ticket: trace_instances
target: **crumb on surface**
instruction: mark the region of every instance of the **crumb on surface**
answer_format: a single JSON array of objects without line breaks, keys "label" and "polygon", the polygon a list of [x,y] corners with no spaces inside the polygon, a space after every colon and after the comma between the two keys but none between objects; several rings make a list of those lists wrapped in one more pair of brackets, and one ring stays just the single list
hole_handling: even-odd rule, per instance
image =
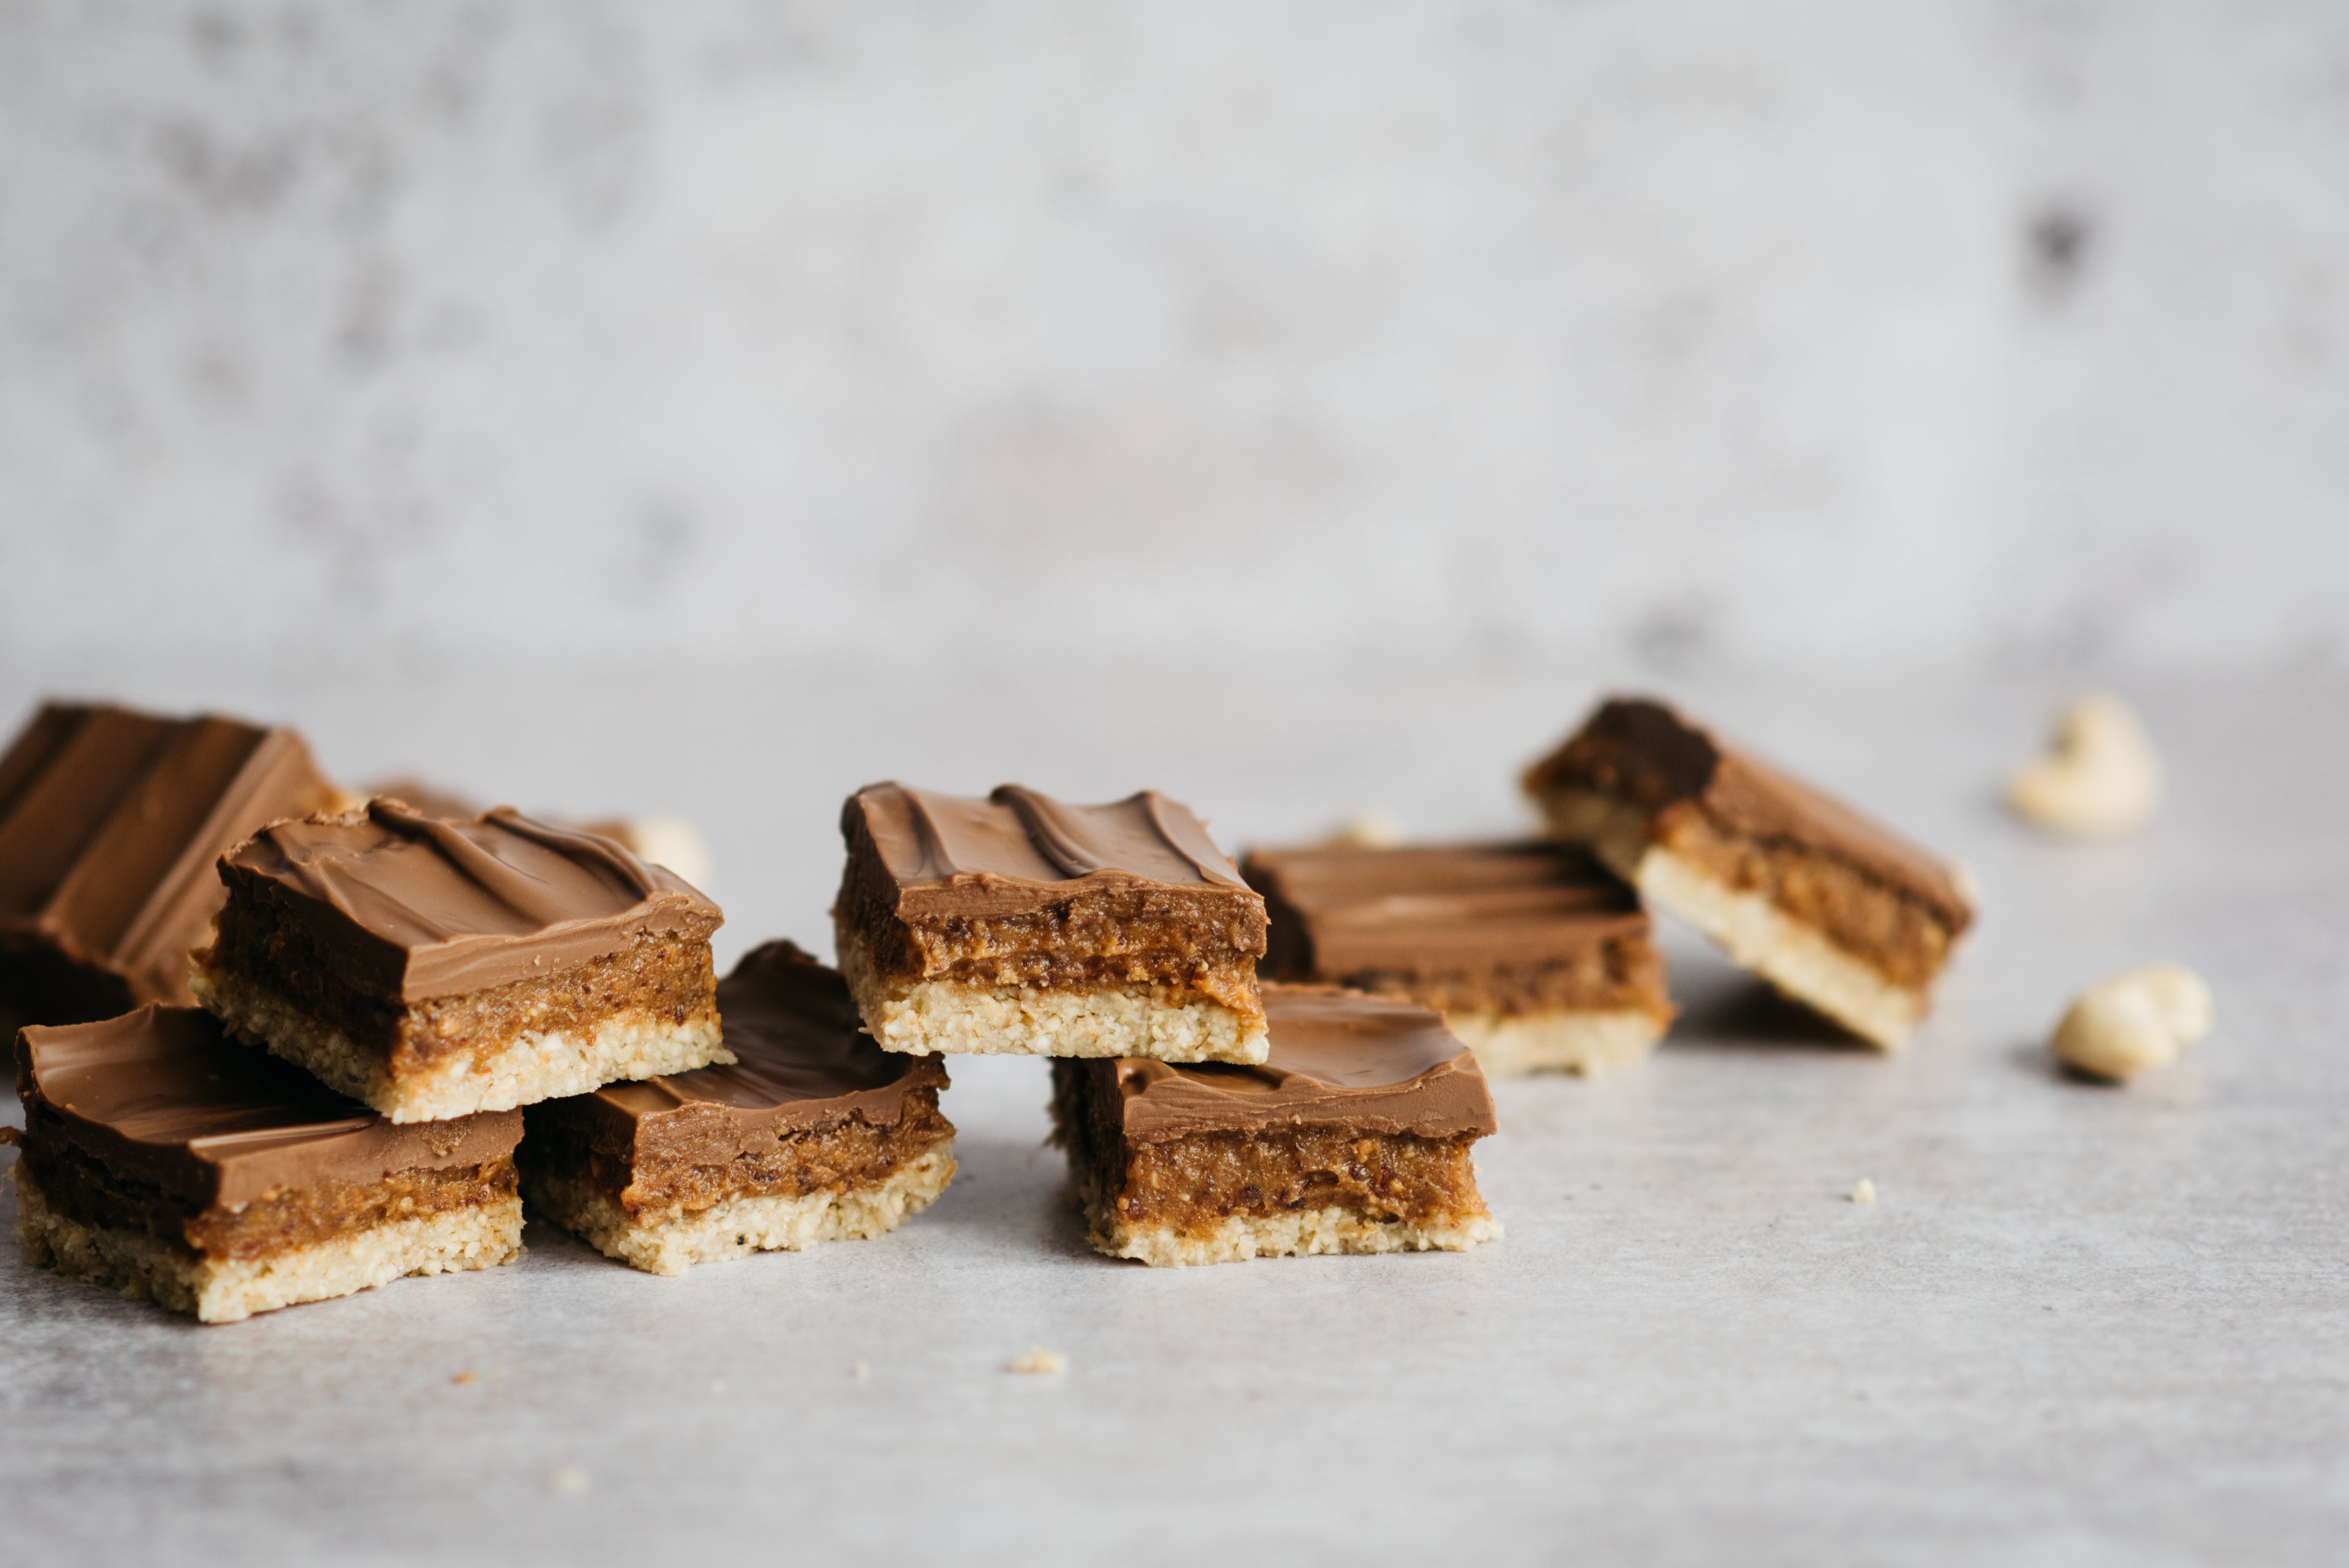
[{"label": "crumb on surface", "polygon": [[566,1464],[556,1468],[549,1474],[547,1485],[550,1491],[558,1494],[580,1493],[587,1490],[592,1479],[585,1467],[575,1464]]},{"label": "crumb on surface", "polygon": [[1855,1184],[1849,1194],[1849,1200],[1855,1204],[1868,1205],[1875,1203],[1877,1197],[1876,1189],[1871,1179],[1863,1178]]},{"label": "crumb on surface", "polygon": [[1030,1375],[1057,1375],[1066,1369],[1066,1359],[1059,1353],[1040,1347],[1009,1363],[1004,1370],[1010,1373]]},{"label": "crumb on surface", "polygon": [[860,1379],[867,1378],[870,1374],[870,1366],[868,1362],[860,1359],[853,1365],[849,1375],[854,1378]]},{"label": "crumb on surface", "polygon": [[454,1375],[450,1380],[453,1385],[468,1385],[478,1381],[479,1375],[471,1370],[463,1370]]}]

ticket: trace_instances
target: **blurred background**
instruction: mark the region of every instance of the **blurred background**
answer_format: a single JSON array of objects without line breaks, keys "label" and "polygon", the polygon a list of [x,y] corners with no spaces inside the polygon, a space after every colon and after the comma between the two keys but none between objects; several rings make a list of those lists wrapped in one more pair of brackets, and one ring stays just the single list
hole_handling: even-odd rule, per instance
[{"label": "blurred background", "polygon": [[1418,834],[1522,826],[1511,777],[1606,685],[1657,686],[1936,843],[1993,857],[1996,774],[2033,744],[2049,700],[2090,680],[2127,690],[2167,738],[2231,757],[2235,815],[2275,734],[2337,713],[2349,624],[2349,9],[2315,0],[2120,5],[2085,0],[1383,5],[560,4],[0,4],[0,708],[57,691],[294,721],[345,780],[408,775],[543,810],[681,812],[712,837],[733,948],[785,929],[820,942],[843,793],[887,774],[974,792],[1012,776],[1081,799],[1156,785],[1195,801],[1235,846],[1377,809]]},{"label": "blurred background", "polygon": [[0,661],[46,680],[101,681],[196,657],[243,668],[835,658],[918,671],[936,661],[1209,660],[1245,668],[1357,655],[1508,665],[1570,658],[1673,676],[1740,662],[2068,670],[2335,668],[2349,639],[2349,10],[2320,0],[2159,4],[1994,0],[1278,5],[613,4],[9,4],[0,5]]}]

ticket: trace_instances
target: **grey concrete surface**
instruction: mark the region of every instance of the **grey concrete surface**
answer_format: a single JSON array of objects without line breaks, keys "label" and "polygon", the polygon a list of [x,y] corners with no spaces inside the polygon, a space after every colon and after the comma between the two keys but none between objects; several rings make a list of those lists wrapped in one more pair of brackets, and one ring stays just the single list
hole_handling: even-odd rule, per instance
[{"label": "grey concrete surface", "polygon": [[[2141,842],[2085,848],[2038,840],[1997,814],[1991,784],[2038,727],[2045,691],[1971,681],[1740,679],[1683,692],[1764,748],[1970,862],[1986,887],[1985,918],[1910,1053],[1884,1060],[1756,993],[1683,931],[1667,933],[1682,1021],[1652,1063],[1616,1079],[1509,1082],[1480,1166],[1506,1239],[1469,1255],[1285,1261],[1176,1272],[1106,1262],[1084,1250],[1044,1136],[1040,1063],[956,1064],[963,1174],[938,1205],[890,1238],[651,1278],[534,1223],[521,1263],[206,1328],[0,1259],[0,1557],[96,1563],[1268,1561],[2021,1563],[2327,1563],[2349,1532],[2348,841],[2334,815],[2349,782],[2338,685],[2160,684],[2135,689],[2172,764],[2170,807]],[[539,804],[687,808],[717,843],[729,955],[770,934],[821,937],[843,790],[892,771],[972,789],[1014,774],[1085,797],[1156,783],[1198,804],[1227,843],[1305,832],[1356,805],[1380,805],[1427,834],[1513,825],[1509,773],[1577,716],[1590,680],[1567,672],[1315,677],[1251,689],[1082,670],[1012,701],[978,677],[921,691],[781,670],[636,683],[521,676],[473,685],[149,676],[135,695],[215,699],[298,719],[347,775],[402,766]],[[2194,964],[2216,988],[2219,1029],[2180,1064],[2116,1091],[2061,1077],[2039,1044],[2070,991],[2112,969],[2160,957]],[[614,755],[610,736],[709,727],[697,760]],[[1067,1355],[1061,1376],[1009,1376],[1003,1364],[1038,1345]],[[10,713],[32,694],[0,677]]]}]

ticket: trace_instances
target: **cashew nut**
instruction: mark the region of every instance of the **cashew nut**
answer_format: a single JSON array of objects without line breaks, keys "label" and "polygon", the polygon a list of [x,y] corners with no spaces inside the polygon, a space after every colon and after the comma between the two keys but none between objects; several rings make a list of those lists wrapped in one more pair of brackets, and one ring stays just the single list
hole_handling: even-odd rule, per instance
[{"label": "cashew nut", "polygon": [[630,818],[626,824],[624,836],[629,849],[643,860],[665,867],[698,888],[707,884],[713,860],[708,842],[691,822],[671,815]]},{"label": "cashew nut", "polygon": [[2159,760],[2140,722],[2125,702],[2106,693],[2088,693],[2073,700],[2058,713],[2050,754],[2022,766],[2008,780],[2005,798],[2013,810],[2035,824],[2058,832],[2084,836],[2114,836],[2140,828],[2153,817],[2162,791]]},{"label": "cashew nut", "polygon": [[2167,1064],[2209,1031],[2214,1019],[2212,995],[2202,979],[2181,966],[2166,963],[2131,971],[2105,981],[2078,997],[2055,1029],[2052,1048],[2064,1063],[2093,1075],[2118,1082],[2147,1067]]},{"label": "cashew nut", "polygon": [[1403,835],[1400,823],[1389,814],[1374,809],[1366,809],[1355,813],[1335,826],[1326,839],[1330,844],[1352,847],[1381,849],[1393,847],[1402,842]]}]

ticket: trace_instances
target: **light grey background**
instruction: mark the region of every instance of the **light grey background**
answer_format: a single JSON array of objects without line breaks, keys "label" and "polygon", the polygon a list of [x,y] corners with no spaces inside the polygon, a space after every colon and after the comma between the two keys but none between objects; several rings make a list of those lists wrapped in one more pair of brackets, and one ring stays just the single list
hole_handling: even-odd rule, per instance
[{"label": "light grey background", "polygon": [[[712,840],[722,960],[777,934],[823,946],[843,794],[887,774],[970,791],[1015,776],[1081,800],[1154,784],[1198,806],[1227,846],[1307,836],[1364,806],[1432,836],[1521,829],[1512,776],[1609,684],[1648,681],[1981,874],[1985,908],[1911,1054],[1880,1059],[1768,1002],[1667,920],[1679,1024],[1651,1064],[1614,1080],[1507,1083],[1481,1178],[1508,1238],[1469,1256],[1294,1261],[1165,1274],[1095,1259],[1060,1205],[1035,1062],[957,1064],[962,1178],[892,1238],[649,1279],[535,1224],[521,1263],[205,1329],[29,1269],[0,1247],[0,1557],[124,1563],[999,1562],[2332,1563],[2349,1533],[2349,839],[2338,823],[2349,776],[2349,9],[2321,4],[1132,5],[0,5],[0,723],[57,690],[295,722],[340,779],[408,773],[542,810],[682,812]],[[2113,846],[2051,843],[2000,814],[1993,786],[2066,688],[2093,677],[2137,701],[2170,764],[2171,803],[2152,833]],[[2170,958],[2210,978],[2220,1026],[2186,1062],[2119,1092],[2063,1079],[2041,1043],[2069,993],[2113,969]],[[1039,1343],[1071,1357],[1059,1380],[999,1370]]]},{"label": "light grey background", "polygon": [[1198,642],[1244,661],[1368,645],[1484,659],[1599,649],[1677,670],[1713,659],[1969,661],[2059,669],[2335,663],[2349,638],[2349,11],[2323,0],[1362,5],[123,4],[15,0],[0,8],[0,658],[69,670],[206,649],[260,662],[840,651],[868,659],[1155,657]]}]

